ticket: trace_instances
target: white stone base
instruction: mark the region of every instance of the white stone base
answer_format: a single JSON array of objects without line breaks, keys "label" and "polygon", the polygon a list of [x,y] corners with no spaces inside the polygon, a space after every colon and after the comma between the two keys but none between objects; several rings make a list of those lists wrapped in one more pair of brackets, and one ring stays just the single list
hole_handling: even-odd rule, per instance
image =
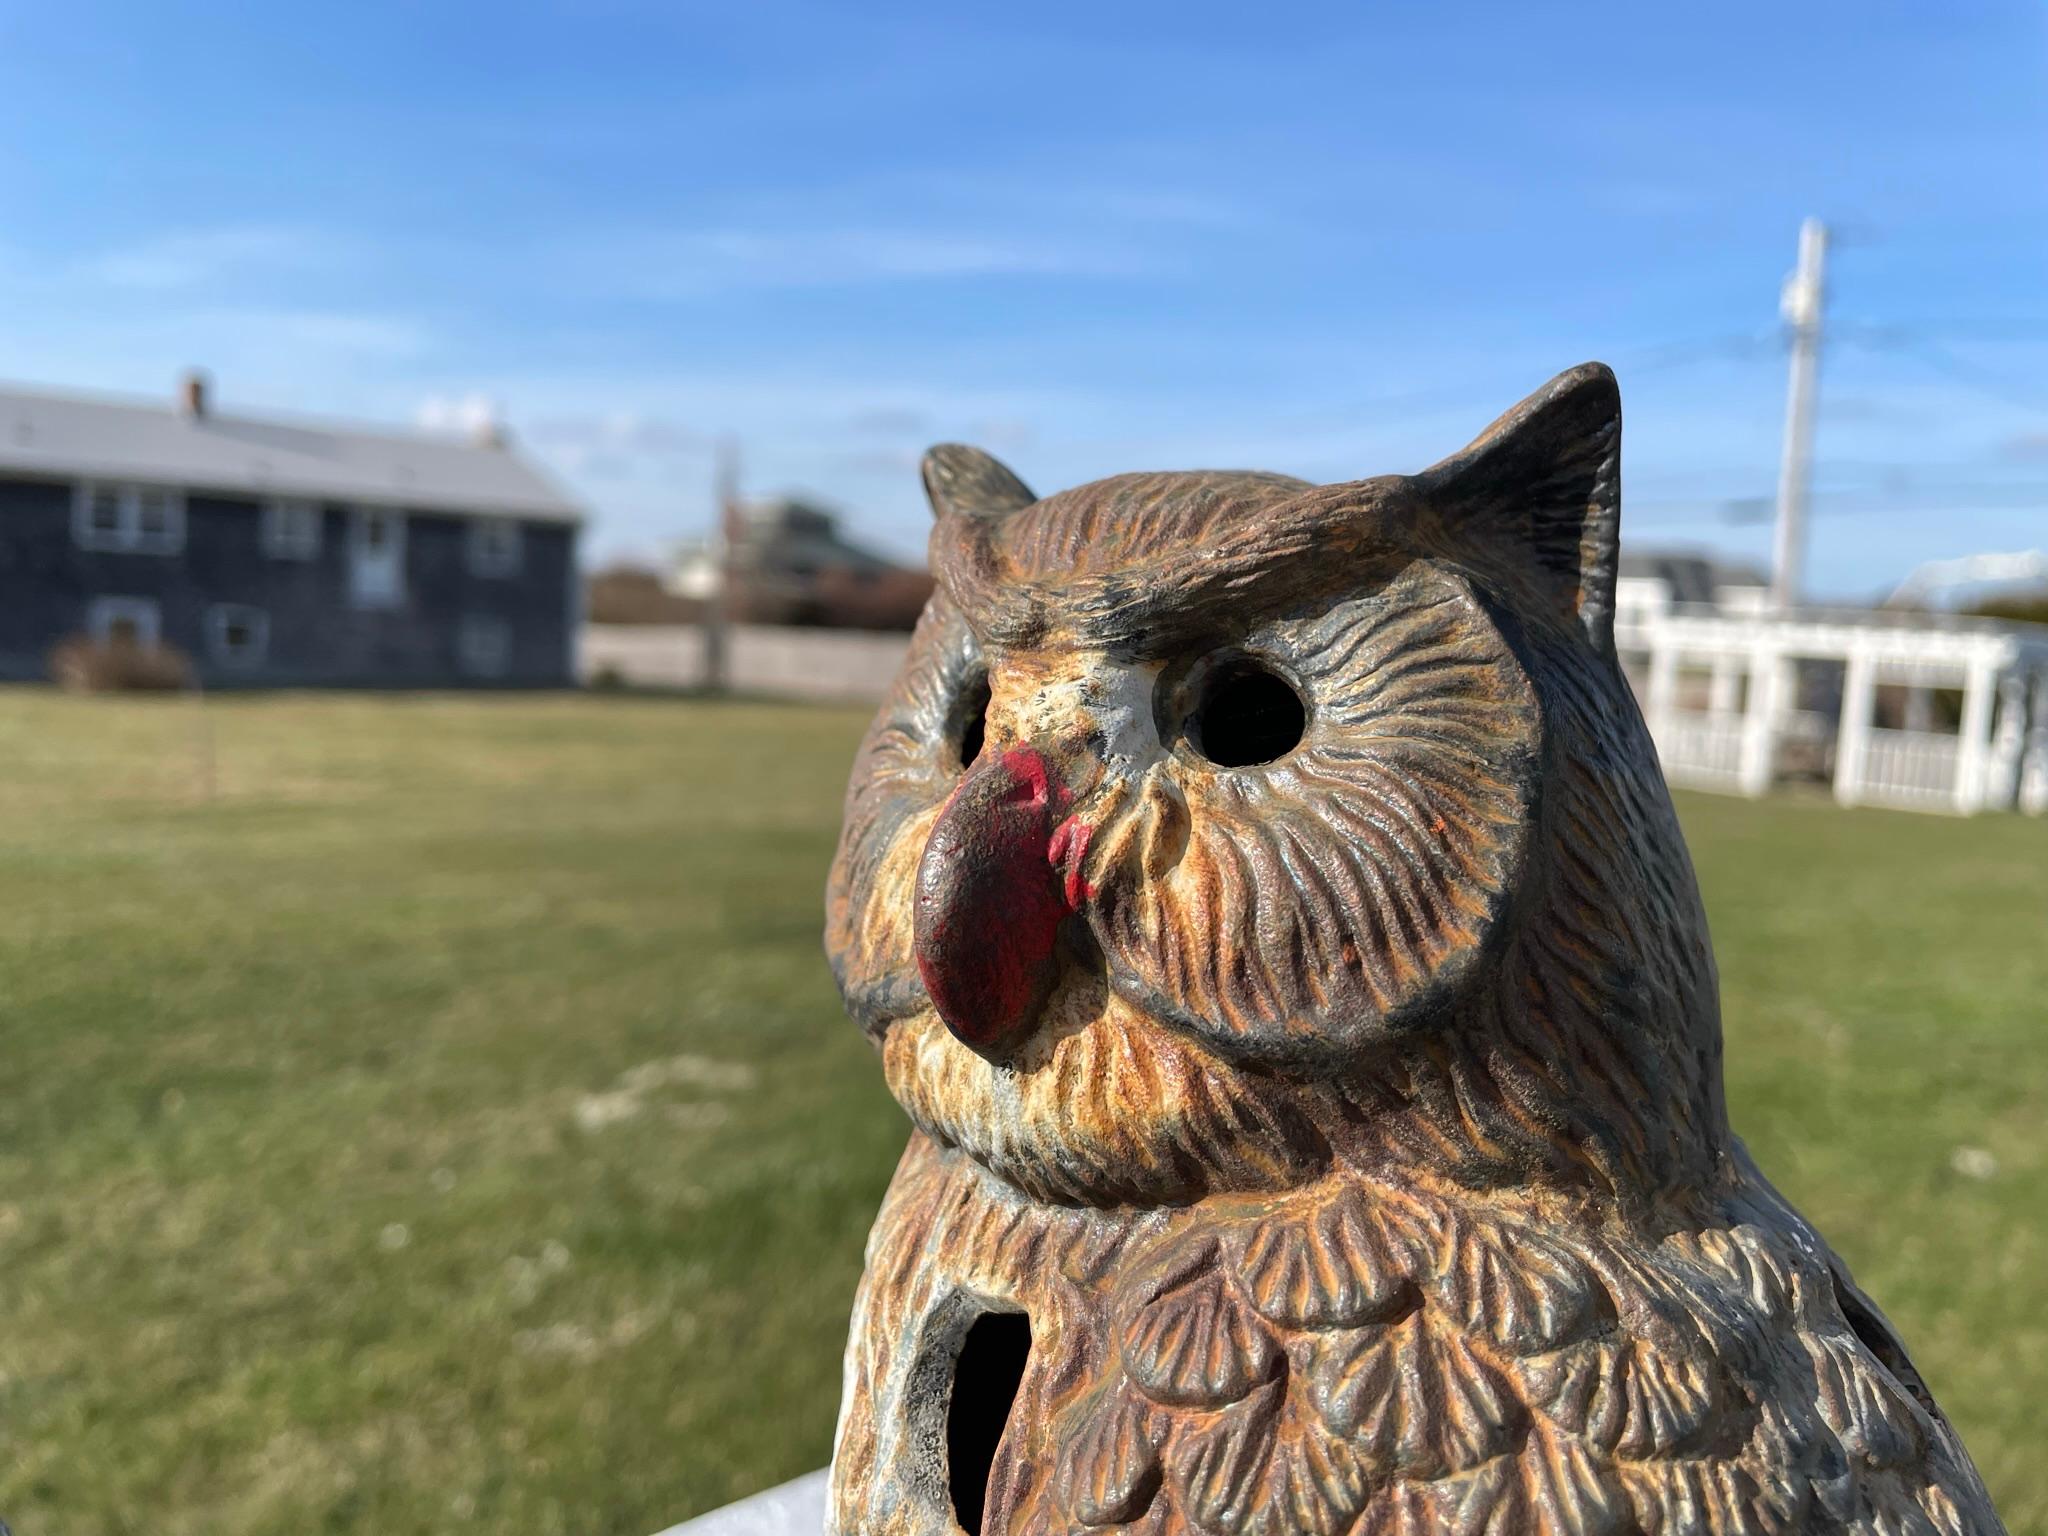
[{"label": "white stone base", "polygon": [[667,1529],[657,1536],[819,1536],[824,1527],[828,1470],[822,1469]]}]

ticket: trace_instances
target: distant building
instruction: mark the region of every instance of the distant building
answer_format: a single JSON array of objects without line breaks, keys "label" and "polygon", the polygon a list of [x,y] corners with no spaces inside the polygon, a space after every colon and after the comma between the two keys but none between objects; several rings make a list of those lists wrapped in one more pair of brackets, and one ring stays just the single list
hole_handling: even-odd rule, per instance
[{"label": "distant building", "polygon": [[[732,583],[729,598],[733,619],[760,623],[882,629],[911,629],[932,590],[930,577],[844,537],[836,514],[800,499],[780,499],[742,505],[735,520],[723,563]],[[702,602],[718,591],[721,579],[720,552],[711,540],[694,540],[676,547],[666,581],[674,595]]]},{"label": "distant building", "polygon": [[213,411],[202,376],[188,376],[175,403],[126,402],[0,388],[0,679],[42,678],[52,646],[76,634],[180,647],[207,686],[547,686],[571,682],[578,598],[574,547],[582,510],[491,430],[462,439],[226,415]]},{"label": "distant building", "polygon": [[1761,612],[1767,604],[1770,584],[1768,576],[1755,566],[1718,560],[1699,553],[1678,551],[1661,552],[1626,550],[1619,558],[1616,587],[1617,616],[1624,609],[1646,612],[1665,608],[1672,604],[1711,605],[1729,612]]},{"label": "distant building", "polygon": [[[1760,614],[1768,607],[1769,579],[1754,567],[1718,561],[1695,552],[1628,552],[1620,556],[1615,593],[1615,629],[1640,643],[1621,649],[1622,664],[1639,699],[1647,701],[1652,641],[1663,633],[1663,621],[1678,610],[1697,611],[1709,609],[1724,614]],[[1732,656],[1722,656],[1718,665],[1703,673],[1693,668],[1682,676],[1684,708],[1711,709],[1723,714],[1741,709],[1743,672]]]},{"label": "distant building", "polygon": [[617,625],[648,626],[702,625],[705,615],[703,601],[678,595],[665,584],[659,571],[628,561],[619,561],[593,571],[584,581],[583,616],[586,627]]},{"label": "distant building", "polygon": [[1966,813],[2007,808],[2048,813],[2048,626],[1926,612],[1812,605],[1776,611],[1761,573],[1692,555],[1630,553],[1621,558],[1615,597],[1615,643],[1673,783],[1758,796],[1786,778],[1828,782],[1838,802]]}]

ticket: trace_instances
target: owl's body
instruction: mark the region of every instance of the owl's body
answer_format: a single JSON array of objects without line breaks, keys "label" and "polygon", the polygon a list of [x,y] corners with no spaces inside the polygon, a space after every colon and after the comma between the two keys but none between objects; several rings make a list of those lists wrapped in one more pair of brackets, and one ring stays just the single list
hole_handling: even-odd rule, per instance
[{"label": "owl's body", "polygon": [[989,1488],[984,1530],[1026,1533],[1116,1529],[1321,1536],[1440,1532],[1516,1536],[1562,1533],[1984,1532],[1998,1529],[1963,1451],[1898,1350],[1811,1231],[1750,1171],[1733,1171],[1713,1221],[1653,1239],[1625,1227],[1582,1223],[1531,1202],[1479,1203],[1339,1174],[1287,1196],[1228,1196],[1194,1207],[1105,1215],[1038,1205],[920,1136],[907,1152],[878,1224],[847,1355],[848,1402],[834,1458],[839,1530],[934,1533],[949,1528],[947,1471],[929,1458],[924,1340],[949,1359],[974,1313],[994,1305],[1030,1316],[1031,1356]]},{"label": "owl's body", "polygon": [[[1608,625],[1618,504],[1619,411],[1611,375],[1593,366],[1561,377],[1456,457],[1423,474],[1317,488],[1267,475],[1128,475],[1040,501],[985,455],[939,449],[927,463],[939,591],[856,768],[829,904],[828,946],[851,1012],[875,1038],[889,1085],[918,1126],[875,1228],[849,1343],[831,1498],[839,1533],[1264,1533],[1996,1533],[2000,1528],[1965,1453],[1882,1319],[1816,1236],[1750,1165],[1725,1123],[1713,960],[1693,878],[1647,735],[1613,657]],[[984,1319],[1022,1317],[1008,1354],[977,1344]]]}]

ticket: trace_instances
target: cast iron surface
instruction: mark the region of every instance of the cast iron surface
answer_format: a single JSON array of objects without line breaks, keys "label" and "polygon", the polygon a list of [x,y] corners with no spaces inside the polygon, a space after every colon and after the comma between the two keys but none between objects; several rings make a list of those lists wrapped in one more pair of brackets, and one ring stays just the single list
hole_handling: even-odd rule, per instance
[{"label": "cast iron surface", "polygon": [[1613,375],[1594,364],[1565,373],[1431,470],[1321,487],[1267,474],[1125,474],[1040,500],[987,454],[948,445],[926,458],[938,592],[855,764],[828,899],[827,948],[845,998],[915,1129],[872,1235],[849,1340],[830,1500],[839,1533],[942,1533],[957,1526],[947,1460],[950,1409],[987,1389],[954,1375],[970,1327],[986,1311],[1025,1313],[1030,1349],[986,1485],[982,1531],[1205,1533],[1997,1533],[2001,1528],[1966,1453],[1882,1316],[1731,1135],[1724,1107],[1716,971],[1693,874],[1648,735],[1612,651],[1621,408]]}]

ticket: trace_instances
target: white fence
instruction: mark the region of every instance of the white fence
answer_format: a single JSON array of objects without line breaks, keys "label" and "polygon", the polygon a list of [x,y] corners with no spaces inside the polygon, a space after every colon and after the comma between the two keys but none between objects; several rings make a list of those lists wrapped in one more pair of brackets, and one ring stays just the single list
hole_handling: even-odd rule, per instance
[{"label": "white fence", "polygon": [[[1770,611],[1665,603],[1616,615],[1617,650],[1650,724],[1666,774],[1674,783],[1757,796],[1782,780],[1831,781],[1838,802],[1963,813],[2016,807],[2036,815],[2048,809],[2048,627],[1957,616],[1826,609]],[[1961,698],[1953,731],[1934,730],[1934,690],[1953,689]],[[1904,696],[1903,719],[1880,720],[1880,691]]]},{"label": "white fence", "polygon": [[1656,744],[1666,773],[1672,782],[1706,789],[1733,790],[1740,779],[1742,717],[1673,712],[1658,731]]},{"label": "white fence", "polygon": [[1959,738],[1949,733],[1873,728],[1868,731],[1859,783],[1854,787],[1862,802],[1917,810],[1950,808],[1958,798]]},{"label": "white fence", "polygon": [[[875,701],[881,698],[900,669],[909,644],[908,634],[737,624],[729,632],[727,683],[734,691],[825,701]],[[614,684],[641,688],[690,689],[705,683],[704,631],[698,626],[585,625],[579,633],[577,675],[585,685]]]}]

